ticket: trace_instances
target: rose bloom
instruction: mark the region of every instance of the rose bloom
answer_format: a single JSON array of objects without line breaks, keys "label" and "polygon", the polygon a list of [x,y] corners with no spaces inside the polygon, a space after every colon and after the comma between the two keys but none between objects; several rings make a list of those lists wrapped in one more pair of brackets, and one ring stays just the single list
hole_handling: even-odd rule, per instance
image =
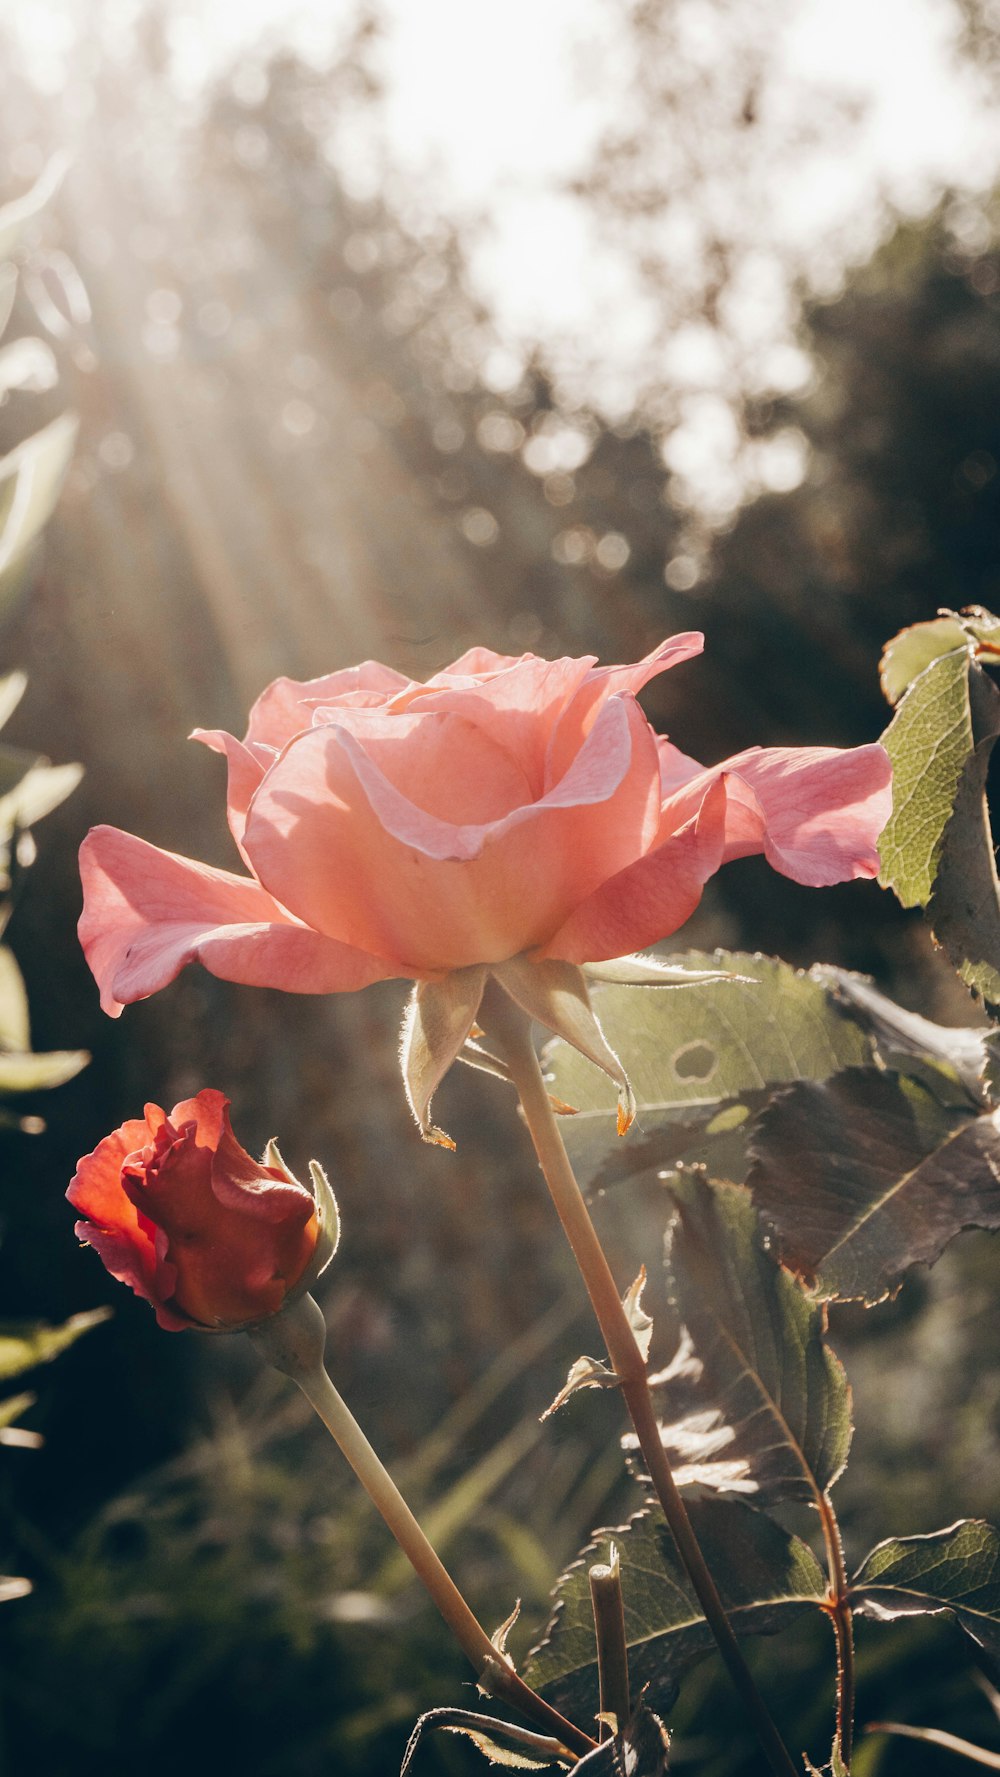
[{"label": "rose bloom", "polygon": [[637,665],[600,667],[592,659],[509,658],[477,647],[422,685],[374,661],[304,683],[278,678],[256,701],[244,741],[219,731],[196,730],[195,737],[228,759],[228,821],[248,874],[233,874],[163,851],[113,827],[93,829],[80,852],[85,898],[80,937],[109,1014],[165,986],[193,959],[226,980],[303,992],[350,991],[387,976],[432,981],[468,965],[498,963],[520,955],[584,964],[632,953],[674,933],[696,908],[706,881],[728,860],[762,852],[776,870],[812,887],[877,874],[877,838],[890,812],[890,765],[883,748],[753,748],[707,769],[655,734],[636,700],[650,678],[701,651],[699,634],[672,637]]},{"label": "rose bloom", "polygon": [[175,1106],[169,1116],[157,1105],[146,1105],[144,1118],[126,1122],[81,1160],[66,1195],[83,1218],[76,1225],[77,1236],[95,1248],[110,1273],[152,1304],[161,1328],[235,1330],[276,1313],[307,1275],[317,1250],[321,1222],[312,1193],[280,1167],[255,1162],[232,1135],[227,1100],[219,1091],[206,1089]]}]

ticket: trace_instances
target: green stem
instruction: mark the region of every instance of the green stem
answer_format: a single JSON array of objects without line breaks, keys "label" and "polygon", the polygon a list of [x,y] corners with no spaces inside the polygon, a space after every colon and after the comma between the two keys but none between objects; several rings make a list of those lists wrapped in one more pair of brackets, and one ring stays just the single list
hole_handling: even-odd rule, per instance
[{"label": "green stem", "polygon": [[[610,1562],[591,1565],[588,1575],[594,1619],[598,1665],[600,1710],[603,1717],[612,1715],[616,1718],[618,1731],[623,1733],[631,1716],[628,1656],[622,1591],[617,1551],[613,1549]],[[610,1737],[612,1730],[606,1720],[602,1727],[601,1739]]]},{"label": "green stem", "polygon": [[510,1069],[539,1163],[584,1281],[627,1406],[650,1479],[692,1585],[735,1688],[741,1696],[775,1777],[800,1777],[796,1767],[777,1730],[746,1663],[698,1543],[665,1451],[648,1385],[646,1367],[621,1302],[621,1297],[565,1150],[531,1039],[530,1020],[496,984],[490,984],[478,1017],[500,1050]]},{"label": "green stem", "polygon": [[837,1651],[837,1700],[836,1733],[844,1765],[849,1770],[852,1757],[855,1709],[855,1673],[853,1615],[849,1594],[849,1585],[839,1524],[828,1494],[822,1493],[819,1505],[831,1590],[828,1608],[835,1635]]},{"label": "green stem", "polygon": [[583,1755],[596,1743],[531,1690],[500,1655],[442,1563],[392,1479],[327,1374],[324,1364],[326,1329],[323,1313],[312,1297],[307,1294],[250,1332],[250,1339],[264,1360],[292,1378],[331,1434],[436,1605],[472,1665],[483,1688],[512,1704],[573,1752]]}]

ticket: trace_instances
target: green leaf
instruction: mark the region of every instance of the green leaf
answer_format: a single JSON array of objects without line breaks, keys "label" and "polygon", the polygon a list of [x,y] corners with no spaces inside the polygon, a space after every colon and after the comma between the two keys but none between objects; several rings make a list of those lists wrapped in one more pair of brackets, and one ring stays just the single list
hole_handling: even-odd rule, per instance
[{"label": "green leaf", "polygon": [[979,667],[970,668],[969,695],[972,746],[959,779],[952,813],[945,831],[938,870],[928,908],[928,916],[934,935],[968,986],[990,1004],[1000,1004],[1000,889],[986,791],[990,760],[1000,728],[1000,691]]},{"label": "green leaf", "polygon": [[[557,1584],[555,1613],[539,1646],[531,1653],[524,1676],[534,1688],[544,1688],[560,1709],[580,1720],[592,1719],[599,1706],[594,1631],[588,1571],[595,1558],[603,1559],[609,1538],[616,1544],[620,1561],[630,1673],[636,1689],[648,1684],[652,1707],[670,1707],[678,1679],[691,1662],[714,1643],[662,1515],[652,1511],[634,1518],[626,1527],[601,1530]],[[695,1500],[689,1506],[693,1527],[736,1632],[772,1633],[824,1599],[827,1589],[822,1571],[808,1547],[762,1514],[737,1501]]]},{"label": "green leaf", "polygon": [[[829,984],[775,959],[718,951],[714,955],[688,954],[669,960],[693,967],[712,968],[740,977],[673,990],[625,985],[594,988],[594,1005],[608,1040],[626,1065],[637,1101],[637,1124],[625,1142],[616,1139],[615,1096],[596,1069],[564,1041],[551,1041],[543,1055],[552,1091],[579,1111],[562,1129],[582,1183],[592,1189],[670,1163],[690,1149],[723,1104],[801,1078],[821,1078],[871,1058],[872,1045],[860,1016],[830,991]],[[719,1132],[733,1134],[731,1123]]]},{"label": "green leaf", "polygon": [[851,1582],[851,1602],[860,1613],[883,1621],[913,1615],[949,1613],[972,1639],[995,1656],[1000,1655],[1000,1532],[987,1522],[969,1520],[930,1535],[887,1540],[872,1550]]},{"label": "green leaf", "polygon": [[932,1264],[952,1238],[965,1227],[1000,1228],[1000,1110],[980,1115],[943,1104],[922,1081],[908,1075],[854,1068],[826,1082],[804,1082],[777,1095],[760,1119],[752,1140],[753,1161],[748,1182],[760,1210],[777,1233],[782,1260],[820,1297],[876,1303],[896,1289],[905,1270],[917,1263]]},{"label": "green leaf", "polygon": [[832,1750],[830,1762],[819,1771],[804,1754],[803,1756],[807,1777],[851,1777],[846,1764],[845,1764],[839,1743],[835,1741]]},{"label": "green leaf", "polygon": [[9,834],[16,829],[28,829],[62,803],[76,788],[83,775],[83,767],[78,764],[52,765],[45,761],[36,760],[9,790],[0,795],[0,834]]},{"label": "green leaf", "polygon": [[880,838],[881,882],[892,888],[904,907],[927,904],[937,875],[945,832],[953,810],[962,774],[973,743],[967,683],[973,663],[968,645],[935,659],[909,688],[881,741],[893,764],[893,812]]},{"label": "green leaf", "polygon": [[997,1067],[1000,1060],[1000,1033],[989,1027],[954,1027],[940,1025],[897,1004],[876,989],[867,977],[826,965],[818,965],[812,973],[854,1006],[858,1014],[868,1025],[883,1062],[906,1071],[901,1058],[917,1058],[932,1065],[939,1094],[944,1073],[963,1088],[973,1105],[998,1097]]},{"label": "green leaf", "polygon": [[9,492],[9,502],[0,525],[0,581],[13,568],[41,531],[54,509],[74,447],[78,425],[75,415],[63,414],[19,445],[0,461],[0,499],[6,482]]},{"label": "green leaf", "polygon": [[21,670],[16,670],[0,677],[0,728],[2,728],[22,699],[28,683],[27,675]]},{"label": "green leaf", "polygon": [[45,762],[42,755],[34,751],[13,747],[0,742],[0,798],[9,796],[22,782],[32,768]]},{"label": "green leaf", "polygon": [[5,1381],[40,1364],[52,1361],[85,1333],[110,1317],[111,1310],[105,1306],[74,1315],[61,1325],[50,1325],[42,1322],[0,1321],[0,1381]]},{"label": "green leaf", "polygon": [[12,1426],[22,1414],[35,1404],[37,1396],[29,1391],[12,1396],[0,1401],[0,1432]]},{"label": "green leaf", "polygon": [[697,1174],[680,1176],[670,1187],[677,1212],[668,1240],[667,1283],[682,1323],[681,1345],[670,1367],[651,1380],[662,1417],[661,1436],[675,1464],[676,1480],[754,1495],[757,1502],[804,1501],[817,1505],[845,1467],[851,1438],[850,1392],[841,1363],[824,1342],[825,1314],[765,1249],[758,1217],[748,1193],[740,1187],[712,1183]]},{"label": "green leaf", "polygon": [[988,1750],[946,1731],[900,1723],[879,1721],[868,1723],[864,1732],[868,1735],[880,1733],[908,1738],[952,1752],[986,1768],[1000,1772],[1000,1754]]},{"label": "green leaf", "polygon": [[81,1050],[32,1053],[0,1052],[0,1095],[27,1093],[55,1088],[76,1076],[90,1061],[89,1053]]},{"label": "green leaf", "polygon": [[0,946],[0,1051],[29,1051],[31,1043],[28,1001],[21,972],[9,947]]},{"label": "green leaf", "polygon": [[896,705],[910,686],[932,663],[945,654],[966,647],[967,639],[961,621],[954,613],[947,613],[929,621],[912,625],[895,636],[886,646],[880,664],[880,681],[885,696],[892,705]]},{"label": "green leaf", "polygon": [[515,1724],[502,1721],[484,1714],[456,1708],[438,1708],[426,1712],[418,1719],[408,1742],[399,1776],[405,1777],[424,1733],[438,1730],[459,1733],[470,1739],[493,1765],[522,1770],[539,1770],[549,1768],[559,1759],[560,1749],[558,1742]]}]

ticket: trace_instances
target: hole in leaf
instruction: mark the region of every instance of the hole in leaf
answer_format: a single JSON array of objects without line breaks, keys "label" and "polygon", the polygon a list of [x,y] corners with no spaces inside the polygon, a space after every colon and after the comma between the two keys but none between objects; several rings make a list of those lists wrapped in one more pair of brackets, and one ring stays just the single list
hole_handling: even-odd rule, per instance
[{"label": "hole in leaf", "polygon": [[672,1058],[672,1066],[677,1076],[681,1079],[708,1080],[716,1070],[719,1060],[718,1052],[708,1044],[702,1041],[695,1041],[679,1049]]}]

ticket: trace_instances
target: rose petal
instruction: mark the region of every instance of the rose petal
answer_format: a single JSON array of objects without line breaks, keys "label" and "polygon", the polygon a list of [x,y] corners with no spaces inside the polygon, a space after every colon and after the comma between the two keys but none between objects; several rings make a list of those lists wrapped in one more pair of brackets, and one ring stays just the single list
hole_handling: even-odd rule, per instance
[{"label": "rose petal", "polygon": [[393,715],[382,710],[330,710],[329,721],[353,739],[364,759],[375,769],[370,778],[376,800],[384,783],[405,802],[451,832],[456,828],[487,829],[513,810],[535,800],[528,778],[499,737],[467,720],[463,714],[424,713],[422,708]]},{"label": "rose petal", "polygon": [[472,647],[428,682],[439,683],[458,677],[476,677],[500,671],[537,657],[527,655],[512,657],[499,654],[485,647]]},{"label": "rose petal", "polygon": [[529,785],[529,800],[537,800],[545,790],[544,765],[550,736],[564,709],[587,677],[596,657],[563,658],[550,661],[528,655],[482,677],[460,677],[454,669],[423,686],[412,686],[391,701],[392,713],[406,709],[457,714],[473,723],[517,761]]},{"label": "rose petal", "polygon": [[310,731],[293,742],[256,793],[245,840],[260,879],[311,926],[378,954],[396,956],[415,974],[498,961],[543,941],[598,884],[640,855],[655,831],[659,806],[658,765],[652,732],[633,699],[609,701],[563,781],[541,801],[518,809],[493,824],[458,826],[429,816],[390,784],[352,734],[340,725]]},{"label": "rose petal", "polygon": [[607,881],[576,908],[555,935],[538,954],[580,963],[602,961],[650,946],[677,930],[697,908],[706,881],[715,873],[723,859],[727,802],[725,780],[717,778],[704,792],[698,813],[681,829],[648,854]]},{"label": "rose petal", "polygon": [[666,799],[689,783],[703,774],[706,768],[699,762],[682,752],[664,737],[658,737],[658,746],[662,796]]},{"label": "rose petal", "polygon": [[247,812],[251,799],[264,774],[277,756],[273,748],[257,744],[246,745],[224,731],[195,729],[189,737],[226,756],[228,768],[227,801],[227,816],[231,832],[241,852]]},{"label": "rose petal", "polygon": [[153,1133],[148,1121],[135,1119],[127,1122],[99,1143],[93,1151],[80,1159],[66,1195],[70,1203],[84,1216],[106,1228],[124,1230],[134,1234],[139,1228],[137,1211],[122,1188],[121,1177],[122,1166],[129,1155],[149,1142]]},{"label": "rose petal", "polygon": [[142,1250],[126,1235],[100,1228],[87,1221],[80,1221],[75,1228],[76,1235],[98,1253],[110,1275],[127,1285],[138,1296],[153,1306],[158,1324],[165,1330],[185,1330],[195,1324],[191,1319],[166,1306],[158,1293],[156,1278],[157,1262],[150,1243],[151,1258],[148,1273],[144,1264]]},{"label": "rose petal", "polygon": [[[274,1194],[263,1215],[260,1199],[237,1178],[222,1183],[229,1158],[223,1142],[218,1151],[199,1143],[197,1125],[192,1120],[179,1129],[170,1121],[160,1133],[159,1141],[126,1164],[122,1182],[134,1201],[154,1220],[158,1231],[157,1254],[161,1262],[155,1285],[160,1301],[173,1298],[175,1307],[201,1325],[234,1326],[278,1311],[289,1286],[299,1279],[315,1248],[315,1206],[308,1191],[287,1181],[256,1181]],[[240,1167],[262,1172],[230,1135],[233,1155]],[[165,1282],[165,1266],[172,1266],[174,1274]],[[223,1100],[224,1132],[229,1129]]]},{"label": "rose petal", "polygon": [[684,632],[663,642],[640,662],[623,666],[593,667],[568,705],[552,734],[544,781],[549,785],[556,783],[568,767],[601,708],[611,696],[626,694],[636,695],[651,678],[679,663],[699,655],[704,648],[704,636],[699,632]]},{"label": "rose petal", "polygon": [[405,676],[375,661],[367,662],[305,682],[282,677],[271,683],[256,701],[250,713],[246,743],[259,742],[279,750],[297,733],[311,724],[313,707],[319,702],[334,703],[341,695],[359,691],[380,693],[388,697],[410,684]]},{"label": "rose petal", "polygon": [[668,829],[686,818],[710,781],[721,773],[726,773],[727,799],[725,861],[762,852],[774,869],[809,887],[828,886],[854,878],[876,876],[879,866],[877,839],[891,812],[891,766],[883,747],[877,744],[851,749],[805,748],[751,749],[692,779],[664,804],[663,825]]},{"label": "rose petal", "polygon": [[[214,1152],[227,1137],[233,1145],[234,1155],[244,1160],[253,1168],[256,1164],[236,1140],[231,1131],[228,1112],[231,1101],[221,1091],[203,1087],[195,1097],[179,1102],[172,1110],[168,1118],[161,1115],[162,1121],[178,1132],[188,1125],[194,1126],[196,1144]],[[148,1121],[152,1122],[149,1112],[152,1107],[146,1107]]]},{"label": "rose petal", "polygon": [[161,850],[115,828],[95,827],[81,846],[80,863],[85,905],[79,926],[81,945],[101,989],[104,1011],[117,1017],[123,1005],[145,997],[173,980],[185,964],[196,959],[221,979],[300,992],[350,991],[398,973],[397,965],[312,932],[292,919],[256,881],[211,868]]}]

